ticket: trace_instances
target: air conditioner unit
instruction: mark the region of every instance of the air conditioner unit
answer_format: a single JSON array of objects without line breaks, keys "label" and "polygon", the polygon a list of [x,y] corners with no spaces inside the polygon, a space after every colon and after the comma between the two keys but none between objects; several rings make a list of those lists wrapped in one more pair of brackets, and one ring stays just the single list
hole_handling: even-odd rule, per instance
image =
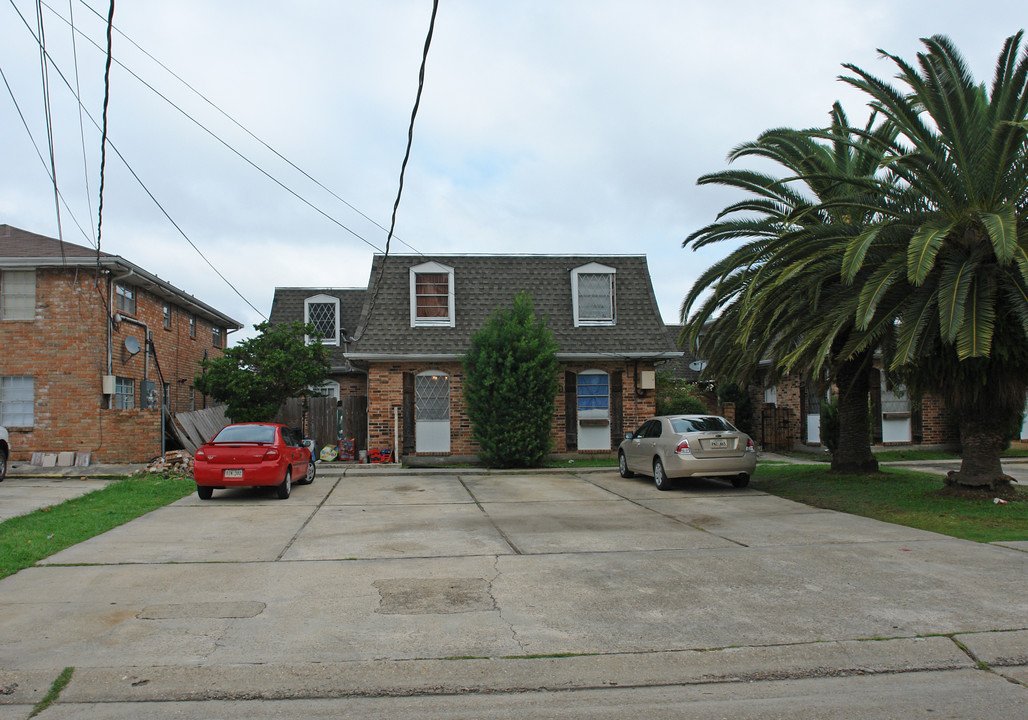
[{"label": "air conditioner unit", "polygon": [[116,376],[110,375],[104,375],[102,378],[102,393],[105,395],[114,395],[116,392]]},{"label": "air conditioner unit", "polygon": [[649,370],[645,370],[640,372],[639,388],[643,390],[651,390],[655,389],[655,371]]}]

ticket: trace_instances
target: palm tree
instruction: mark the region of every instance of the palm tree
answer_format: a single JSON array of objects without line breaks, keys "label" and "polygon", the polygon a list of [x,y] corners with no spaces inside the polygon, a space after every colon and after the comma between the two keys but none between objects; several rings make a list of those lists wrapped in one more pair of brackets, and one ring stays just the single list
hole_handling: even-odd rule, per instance
[{"label": "palm tree", "polygon": [[890,127],[871,118],[863,130],[851,127],[839,103],[834,104],[827,130],[774,129],[732,151],[729,161],[752,155],[771,160],[790,172],[782,178],[746,170],[728,170],[700,177],[699,184],[717,184],[746,190],[751,196],[724,209],[713,223],[691,234],[682,245],[698,248],[717,241],[747,239],[743,246],[707,270],[696,282],[682,304],[683,334],[719,374],[744,382],[764,359],[770,359],[770,379],[800,371],[814,380],[835,381],[840,393],[840,443],[832,458],[832,469],[841,472],[875,472],[878,464],[870,450],[868,415],[870,376],[875,349],[870,343],[855,351],[851,350],[857,306],[853,289],[841,280],[846,250],[876,212],[874,205],[880,192],[890,187],[891,174],[879,172],[882,157],[875,148],[889,145],[896,135]]},{"label": "palm tree", "polygon": [[1028,52],[1019,55],[1023,31],[1005,40],[990,90],[974,81],[957,49],[943,35],[921,40],[927,50],[918,54],[917,68],[885,52],[898,68],[899,89],[850,64],[844,66],[854,74],[841,78],[869,95],[871,108],[887,117],[898,133],[895,139],[865,137],[904,188],[883,200],[863,231],[851,239],[845,255],[843,273],[859,293],[854,350],[880,341],[882,326],[891,325],[896,336],[889,369],[904,380],[915,394],[934,393],[942,397],[958,419],[964,458],[959,472],[949,474],[951,484],[992,487],[1010,482],[1002,473],[1000,455],[1025,403],[1028,366]]}]

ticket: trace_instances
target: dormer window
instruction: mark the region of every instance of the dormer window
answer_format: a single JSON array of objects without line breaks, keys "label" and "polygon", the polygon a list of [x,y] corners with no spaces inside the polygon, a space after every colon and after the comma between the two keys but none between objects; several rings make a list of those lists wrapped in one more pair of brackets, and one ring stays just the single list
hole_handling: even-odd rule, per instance
[{"label": "dormer window", "polygon": [[616,325],[616,306],[615,279],[616,269],[595,263],[591,263],[571,270],[572,288],[572,297],[575,326]]},{"label": "dormer window", "polygon": [[[318,295],[305,299],[305,322],[315,325],[315,335],[321,339],[323,345],[339,345],[339,299],[326,295]],[[305,340],[309,343],[313,337],[308,336]]]},{"label": "dormer window", "polygon": [[410,267],[410,308],[411,326],[437,326],[454,327],[454,292],[453,285],[454,275],[453,268],[433,262]]}]

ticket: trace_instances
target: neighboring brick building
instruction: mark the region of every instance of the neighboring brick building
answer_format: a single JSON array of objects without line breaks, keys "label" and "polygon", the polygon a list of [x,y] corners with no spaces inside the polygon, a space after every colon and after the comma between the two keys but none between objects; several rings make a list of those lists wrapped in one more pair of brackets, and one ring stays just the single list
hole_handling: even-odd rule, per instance
[{"label": "neighboring brick building", "polygon": [[366,373],[368,448],[397,449],[403,457],[474,456],[477,452],[464,402],[462,360],[472,334],[480,329],[495,309],[509,306],[519,290],[530,292],[537,316],[545,317],[557,342],[561,373],[552,429],[554,453],[612,451],[624,435],[654,413],[653,372],[656,361],[681,356],[667,340],[644,256],[375,256],[354,341],[349,343],[343,330],[352,327],[353,291],[278,288],[271,320],[311,319],[312,307],[318,313],[335,309],[338,327],[327,323],[325,333],[344,345],[333,357],[333,379],[344,387],[360,372]]},{"label": "neighboring brick building", "polygon": [[222,352],[228,333],[242,327],[238,322],[121,257],[0,224],[0,421],[16,438],[14,459],[26,461],[35,453],[64,453],[89,454],[92,462],[140,462],[162,453],[165,414],[201,408],[206,400],[191,388],[202,358]]}]

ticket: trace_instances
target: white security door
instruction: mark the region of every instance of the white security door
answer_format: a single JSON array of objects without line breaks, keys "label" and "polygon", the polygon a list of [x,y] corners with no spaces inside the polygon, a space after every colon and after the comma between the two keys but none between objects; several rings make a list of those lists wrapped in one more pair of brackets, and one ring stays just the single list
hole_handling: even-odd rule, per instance
[{"label": "white security door", "polygon": [[415,379],[415,452],[450,452],[449,376],[436,370],[419,374]]}]

